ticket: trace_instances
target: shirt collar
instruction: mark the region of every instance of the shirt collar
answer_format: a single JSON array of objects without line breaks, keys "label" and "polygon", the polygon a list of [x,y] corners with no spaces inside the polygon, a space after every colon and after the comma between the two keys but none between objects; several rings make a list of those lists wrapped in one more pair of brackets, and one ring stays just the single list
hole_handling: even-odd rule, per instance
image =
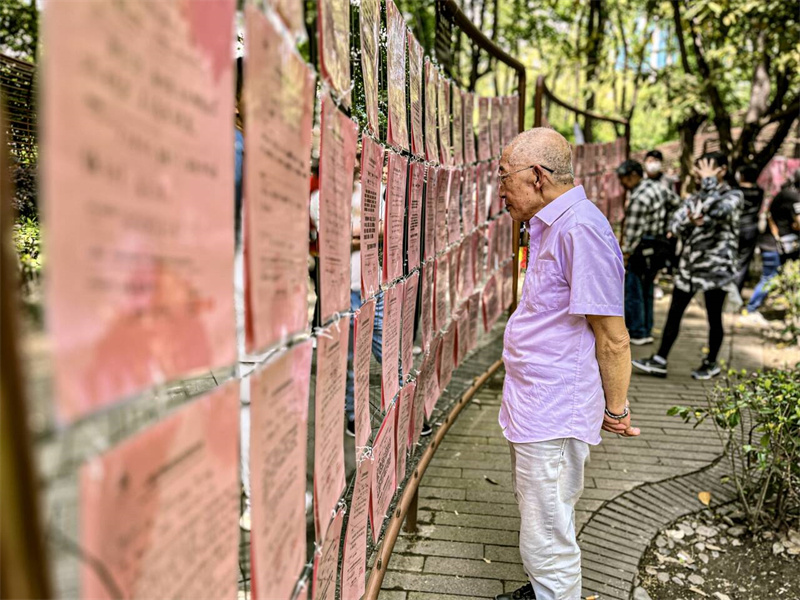
[{"label": "shirt collar", "polygon": [[579,201],[586,199],[586,195],[583,185],[578,185],[559,196],[539,211],[534,217],[544,222],[547,226],[551,226],[564,212]]}]

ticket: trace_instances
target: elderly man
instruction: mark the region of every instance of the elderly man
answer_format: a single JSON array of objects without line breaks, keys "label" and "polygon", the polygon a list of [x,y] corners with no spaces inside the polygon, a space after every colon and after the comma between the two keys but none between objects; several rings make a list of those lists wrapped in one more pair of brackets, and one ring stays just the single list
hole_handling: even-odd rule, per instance
[{"label": "elderly man", "polygon": [[587,199],[583,186],[574,186],[569,143],[552,129],[535,128],[518,135],[504,150],[499,169],[499,193],[514,220],[526,222],[530,234],[529,265],[520,303],[506,326],[503,356],[506,372],[499,422],[510,445],[513,484],[521,516],[520,554],[531,583],[496,599],[578,600],[581,596],[581,567],[574,522],[574,507],[582,493],[584,469],[590,446],[600,443],[600,428],[625,437],[639,435],[639,430],[631,427],[627,393],[630,377],[629,339],[623,317],[624,268],[620,248],[604,215]]}]

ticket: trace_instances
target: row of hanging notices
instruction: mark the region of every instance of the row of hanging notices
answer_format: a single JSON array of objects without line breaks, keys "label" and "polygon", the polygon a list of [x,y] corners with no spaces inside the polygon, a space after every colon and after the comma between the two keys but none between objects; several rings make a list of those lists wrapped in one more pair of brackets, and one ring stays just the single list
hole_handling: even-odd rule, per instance
[{"label": "row of hanging notices", "polygon": [[[47,5],[47,49],[43,178],[49,249],[47,307],[54,347],[56,409],[65,426],[131,396],[152,385],[236,362],[232,284],[234,163],[232,39],[234,1],[97,4],[55,0]],[[385,149],[363,136],[362,162],[363,212],[373,211],[373,229],[362,228],[363,296],[371,299],[383,284],[386,308],[383,407],[387,411],[367,459],[360,458],[345,545],[351,566],[342,581],[365,568],[364,515],[368,510],[377,532],[425,413],[431,413],[455,366],[476,343],[479,319],[490,329],[511,298],[511,221],[492,186],[496,163],[462,164],[492,158],[517,130],[515,100],[479,98],[478,146],[463,143],[463,125],[423,138],[414,102],[412,93],[411,152],[456,168],[428,166],[390,151],[382,269],[378,265],[376,200]],[[190,402],[166,418],[84,465],[80,474],[80,545],[95,560],[82,565],[82,595],[89,597],[232,597],[236,590],[239,497],[238,464],[238,380]],[[284,23],[297,24],[299,3],[277,2],[285,23],[248,5],[246,10],[245,113],[245,224],[247,349],[256,351],[285,344],[307,330],[308,185],[315,76],[297,55]],[[357,129],[324,94],[319,226],[323,322],[335,319],[318,337],[314,494],[318,552],[314,595],[322,598],[342,520],[339,502],[344,486],[342,424],[349,318],[356,319],[356,399],[360,447],[371,439],[367,392],[373,298],[355,315],[334,319],[349,310],[350,210]],[[254,586],[260,597],[290,597],[306,557],[304,505],[308,399],[312,346],[309,340],[284,347],[242,384],[250,386]],[[349,27],[349,2],[319,2],[324,69],[339,90],[349,87],[349,48],[340,54],[341,27]],[[425,60],[426,93],[436,92],[437,102],[426,102],[425,123],[449,124],[451,114],[432,110],[452,103],[454,123],[474,113],[474,98],[454,88]],[[425,359],[419,375],[401,388],[391,364],[410,376],[415,289],[420,286]],[[388,143],[404,149],[405,97],[401,108],[393,94]],[[403,24],[401,59],[393,49],[389,61],[411,59],[417,64],[421,52]],[[362,1],[361,15],[378,17],[379,3]],[[392,32],[401,29],[391,0],[387,4]]]},{"label": "row of hanging notices", "polygon": [[621,220],[624,210],[624,203],[625,191],[622,187],[616,174],[615,169],[626,159],[626,140],[623,136],[612,142],[604,143],[578,144],[573,147],[573,166],[576,184],[583,184],[588,198],[592,199],[601,211],[612,222],[617,222]]}]

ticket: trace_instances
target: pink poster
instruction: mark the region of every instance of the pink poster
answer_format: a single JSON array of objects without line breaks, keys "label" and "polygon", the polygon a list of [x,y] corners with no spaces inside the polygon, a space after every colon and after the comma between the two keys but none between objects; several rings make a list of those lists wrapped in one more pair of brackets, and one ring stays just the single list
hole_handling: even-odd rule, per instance
[{"label": "pink poster", "polygon": [[401,344],[402,370],[403,378],[407,378],[413,367],[413,355],[414,325],[419,279],[419,272],[413,272],[404,283],[404,292],[402,310],[402,329]]},{"label": "pink poster", "polygon": [[314,600],[335,600],[337,583],[339,550],[344,513],[344,509],[338,509],[327,528],[324,542],[320,553],[316,554],[314,558],[312,593]]},{"label": "pink poster", "polygon": [[360,600],[365,590],[365,583],[367,552],[367,523],[369,508],[370,488],[373,460],[364,458],[357,465],[355,484],[349,511],[348,522],[343,547],[341,582],[341,600]]},{"label": "pink poster", "polygon": [[450,314],[453,315],[457,310],[461,300],[458,287],[458,278],[460,254],[458,246],[447,253],[450,262],[448,270],[449,278],[450,308]]},{"label": "pink poster", "polygon": [[364,86],[364,91],[368,128],[374,136],[379,136],[378,83],[379,60],[378,43],[381,17],[380,12],[380,0],[360,0],[360,30],[361,64]]},{"label": "pink poster", "polygon": [[488,223],[487,233],[488,243],[488,251],[487,262],[488,270],[491,274],[498,266],[497,260],[498,254],[498,243],[499,237],[498,233],[499,221],[495,219]]},{"label": "pink poster", "polygon": [[424,135],[425,149],[425,157],[428,162],[438,162],[439,158],[438,144],[437,125],[438,72],[427,56],[424,59],[425,83],[425,112],[424,119],[425,131]]},{"label": "pink poster", "polygon": [[360,234],[361,288],[362,298],[372,297],[380,289],[380,267],[378,255],[379,243],[381,181],[384,161],[384,148],[367,136],[362,136],[361,175],[361,211]]},{"label": "pink poster", "polygon": [[502,148],[502,99],[499,97],[491,97],[490,100],[491,109],[490,130],[491,157],[497,157],[501,154]]},{"label": "pink poster", "polygon": [[474,228],[476,223],[475,182],[477,170],[475,166],[468,166],[463,171],[462,197],[461,206],[461,214],[462,226],[464,235],[469,234]]},{"label": "pink poster", "polygon": [[304,567],[306,552],[306,527],[305,504],[308,421],[308,404],[312,347],[312,341],[308,340],[286,350],[264,368],[251,376],[250,468],[252,492],[252,527],[251,531],[253,564],[252,575],[258,598],[289,598]]},{"label": "pink poster", "polygon": [[382,385],[381,406],[383,411],[392,402],[399,389],[400,334],[401,330],[402,304],[404,283],[400,281],[398,284],[387,289],[384,293],[384,304],[382,350]]},{"label": "pink poster", "polygon": [[483,161],[489,160],[492,156],[490,133],[490,98],[480,96],[478,100],[478,160]]},{"label": "pink poster", "polygon": [[487,197],[491,204],[490,205],[489,214],[493,216],[499,213],[504,207],[499,192],[499,187],[497,175],[499,166],[499,160],[495,159],[489,165],[489,185],[487,189]]},{"label": "pink poster", "polygon": [[409,150],[409,139],[407,121],[406,96],[406,38],[407,28],[402,14],[397,8],[393,0],[386,0],[387,42],[386,48],[387,66],[388,125],[387,140],[390,145],[405,150]]},{"label": "pink poster", "polygon": [[[176,598],[235,598],[239,534],[237,527],[239,512],[238,451],[239,414],[238,382],[231,382],[190,402],[165,418],[83,465],[79,472],[80,501],[81,550],[96,560],[81,562],[81,596],[87,598]],[[177,564],[185,577],[175,577]],[[107,583],[109,577],[115,583],[112,589]]]},{"label": "pink poster", "polygon": [[376,302],[374,297],[363,304],[354,316],[354,347],[353,351],[354,381],[355,442],[357,456],[360,448],[366,446],[372,433],[370,415],[369,388],[370,359],[372,352],[372,346],[375,308]]},{"label": "pink poster", "polygon": [[415,382],[416,386],[412,408],[411,422],[409,428],[410,439],[409,440],[410,449],[413,457],[418,442],[420,438],[425,416],[425,397],[421,387],[422,380],[420,375]]},{"label": "pink poster", "polygon": [[409,432],[415,396],[416,382],[410,381],[406,383],[402,389],[397,410],[397,423],[395,431],[395,439],[397,470],[397,481],[399,486],[405,480],[407,463],[406,459],[407,455],[409,439]]},{"label": "pink poster", "polygon": [[331,87],[335,95],[345,107],[349,107],[351,99],[350,88],[351,83],[350,64],[350,5],[349,0],[319,0],[318,5],[318,20],[321,70],[322,76]]},{"label": "pink poster", "polygon": [[479,325],[481,310],[481,292],[476,292],[470,296],[468,307],[468,321],[469,325],[467,347],[468,352],[473,350],[477,347],[477,343],[479,331]]},{"label": "pink poster", "polygon": [[491,274],[484,287],[482,294],[484,328],[486,332],[490,331],[496,322],[502,311],[500,295],[501,291],[498,289],[498,285],[495,274]]},{"label": "pink poster", "polygon": [[329,95],[325,94],[322,101],[320,162],[319,169],[320,184],[319,205],[320,284],[321,320],[326,323],[336,312],[348,311],[350,305],[351,212],[357,129],[356,124],[337,109]]},{"label": "pink poster", "polygon": [[[233,237],[234,144],[231,43],[234,3],[230,0],[196,3],[171,0],[160,3],[158,12],[145,4],[48,1],[45,33],[48,51],[43,84],[43,147],[42,182],[47,229],[48,283],[45,287],[48,321],[53,341],[56,410],[60,421],[72,421],[159,382],[233,363],[236,356],[232,285]],[[193,101],[175,99],[175,90]],[[131,35],[131,22],[137,22],[136,35]],[[166,36],[171,41],[167,47],[158,41]]]},{"label": "pink poster", "polygon": [[465,92],[463,98],[464,146],[464,159],[466,164],[472,164],[476,162],[477,158],[475,148],[475,133],[474,128],[475,98],[474,94]]},{"label": "pink poster", "polygon": [[438,172],[437,191],[435,218],[435,253],[438,254],[446,250],[448,241],[447,214],[449,186],[452,170],[441,167]]},{"label": "pink poster", "polygon": [[445,390],[449,384],[451,380],[454,367],[455,340],[456,330],[456,323],[452,322],[444,333],[442,337],[440,361],[439,384],[441,391]]},{"label": "pink poster", "polygon": [[380,535],[385,517],[395,491],[397,484],[396,476],[395,441],[396,404],[393,404],[386,414],[373,445],[373,461],[371,484],[370,522],[373,535],[373,540],[376,544]]},{"label": "pink poster", "polygon": [[308,237],[309,207],[307,195],[311,153],[311,133],[315,78],[313,73],[266,16],[253,5],[246,5],[246,31],[247,59],[244,64],[245,121],[247,125],[244,155],[244,195],[248,204],[245,240],[247,306],[246,315],[246,351],[253,353],[276,344],[308,328],[307,300],[308,290]]},{"label": "pink poster", "polygon": [[303,11],[303,5],[301,0],[272,0],[271,4],[274,6],[276,11],[293,36],[297,37],[305,34]]},{"label": "pink poster", "polygon": [[513,261],[508,260],[503,266],[501,271],[502,283],[502,295],[501,312],[511,306],[513,299]]},{"label": "pink poster", "polygon": [[425,188],[424,232],[424,246],[423,259],[427,261],[433,257],[435,253],[436,231],[436,220],[438,180],[438,175],[439,169],[434,166],[427,166],[427,180]]},{"label": "pink poster", "polygon": [[442,339],[442,335],[437,335],[432,342],[430,353],[425,356],[418,381],[422,382],[419,385],[417,399],[424,402],[425,414],[429,420],[440,396],[440,391],[438,373],[438,365]]},{"label": "pink poster", "polygon": [[420,158],[425,158],[425,148],[423,142],[423,111],[422,107],[423,55],[423,50],[421,45],[409,30],[408,35],[409,87],[411,134],[411,145],[412,153]]},{"label": "pink poster", "polygon": [[476,273],[476,284],[479,285],[483,284],[489,274],[489,266],[488,262],[489,258],[488,251],[489,247],[488,236],[488,226],[483,226],[478,233],[476,248],[476,259],[475,263]]},{"label": "pink poster", "polygon": [[410,272],[418,267],[420,263],[421,241],[421,228],[424,176],[425,165],[419,162],[412,162],[410,168],[408,186],[407,252],[407,271]]},{"label": "pink poster", "polygon": [[432,337],[433,326],[434,286],[434,261],[429,261],[423,266],[421,283],[422,285],[420,315],[420,323],[422,346],[423,352],[428,353]]},{"label": "pink poster", "polygon": [[479,226],[486,222],[488,214],[487,199],[487,193],[488,177],[492,175],[489,171],[489,165],[485,163],[481,163],[476,166],[476,195],[475,199],[476,205],[476,225]]},{"label": "pink poster", "polygon": [[467,238],[459,246],[459,261],[458,284],[458,294],[459,298],[465,299],[473,293],[475,279],[472,246],[472,238]]},{"label": "pink poster", "polygon": [[450,171],[448,191],[447,214],[448,244],[453,244],[458,242],[461,236],[460,207],[461,179],[462,173],[460,169],[454,169]]},{"label": "pink poster", "polygon": [[462,165],[464,161],[463,144],[463,127],[462,94],[461,90],[452,81],[451,86],[452,118],[452,142],[453,164],[458,165]]},{"label": "pink poster", "polygon": [[469,301],[466,300],[455,317],[454,322],[456,326],[456,334],[454,358],[454,367],[458,368],[466,355],[468,350],[469,325],[468,320]]},{"label": "pink poster", "polygon": [[383,268],[383,283],[390,283],[403,275],[403,256],[404,214],[408,159],[389,150],[388,167],[388,179],[386,193],[386,202],[384,224]]},{"label": "pink poster", "polygon": [[439,331],[443,329],[449,321],[450,315],[450,294],[449,287],[450,279],[449,272],[450,262],[448,253],[437,258],[435,262],[434,289],[434,330]]},{"label": "pink poster", "polygon": [[438,84],[438,92],[437,96],[438,110],[439,151],[440,155],[440,162],[445,165],[452,165],[452,154],[450,130],[451,124],[450,81],[439,73]]},{"label": "pink poster", "polygon": [[328,326],[317,338],[317,366],[315,400],[314,488],[315,531],[317,541],[321,542],[345,485],[344,442],[343,436],[344,422],[344,408],[349,328],[349,317],[345,317]]}]

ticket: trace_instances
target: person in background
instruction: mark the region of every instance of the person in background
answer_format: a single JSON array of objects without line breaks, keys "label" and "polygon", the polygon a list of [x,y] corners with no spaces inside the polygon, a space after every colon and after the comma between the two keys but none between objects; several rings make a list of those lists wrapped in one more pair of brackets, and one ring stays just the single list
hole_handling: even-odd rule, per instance
[{"label": "person in background", "polygon": [[655,149],[647,152],[644,161],[644,168],[647,178],[662,185],[666,189],[670,192],[670,205],[674,207],[673,212],[680,207],[680,199],[676,190],[676,179],[664,173],[663,168],[663,153]]},{"label": "person in background", "polygon": [[754,165],[749,164],[741,167],[736,174],[736,179],[743,196],[743,205],[740,218],[740,226],[738,256],[738,276],[737,286],[740,293],[743,288],[747,278],[749,267],[753,257],[759,236],[758,223],[764,199],[764,190],[756,182],[759,172]]},{"label": "person in background", "polygon": [[625,320],[630,336],[630,344],[641,345],[652,343],[653,311],[653,283],[657,272],[661,265],[652,263],[657,251],[663,251],[666,241],[667,190],[653,180],[644,178],[642,165],[636,160],[626,160],[616,170],[621,185],[631,193],[626,209],[621,247],[626,267],[625,282]]},{"label": "person in background", "polygon": [[732,188],[725,180],[728,162],[726,156],[719,151],[703,154],[696,164],[693,175],[700,181],[700,190],[686,200],[670,221],[670,231],[681,238],[684,244],[675,278],[675,286],[660,347],[657,353],[649,358],[631,361],[634,368],[649,375],[667,377],[667,357],[678,336],[682,317],[695,293],[703,291],[709,326],[709,354],[692,374],[692,378],[704,380],[717,376],[720,372],[717,359],[723,338],[722,310],[727,292],[723,288],[735,280],[737,273],[737,262],[739,215],[743,201],[741,191]]}]

